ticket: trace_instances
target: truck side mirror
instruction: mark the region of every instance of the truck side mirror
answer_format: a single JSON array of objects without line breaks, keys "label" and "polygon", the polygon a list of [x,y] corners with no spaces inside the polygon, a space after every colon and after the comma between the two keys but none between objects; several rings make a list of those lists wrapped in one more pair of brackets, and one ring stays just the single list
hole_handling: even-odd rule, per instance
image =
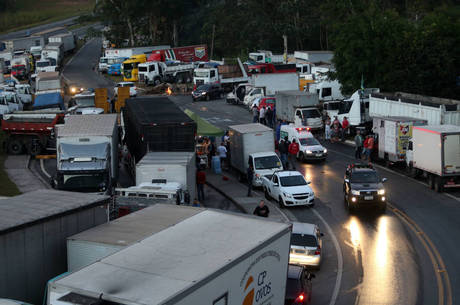
[{"label": "truck side mirror", "polygon": [[382,183],[385,183],[387,180],[387,178],[382,178]]},{"label": "truck side mirror", "polygon": [[346,178],[343,180],[347,183],[349,183],[350,182],[348,178]]}]

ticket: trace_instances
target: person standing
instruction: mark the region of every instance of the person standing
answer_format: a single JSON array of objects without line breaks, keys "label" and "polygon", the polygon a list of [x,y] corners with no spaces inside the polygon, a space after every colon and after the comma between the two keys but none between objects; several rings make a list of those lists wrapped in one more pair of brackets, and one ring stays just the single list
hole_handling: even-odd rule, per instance
[{"label": "person standing", "polygon": [[368,162],[371,162],[372,160],[372,153],[374,146],[374,137],[371,135],[369,135],[368,145],[367,150],[367,158]]},{"label": "person standing", "polygon": [[262,125],[266,125],[265,117],[266,113],[266,110],[264,105],[260,110],[259,113],[259,123],[264,124]]},{"label": "person standing", "polygon": [[206,173],[202,170],[201,166],[197,171],[196,175],[197,193],[199,202],[203,202],[205,200],[204,191],[204,186],[206,182]]},{"label": "person standing", "polygon": [[261,200],[259,204],[255,209],[253,213],[254,215],[262,217],[268,217],[270,212],[268,207],[265,204],[264,200]]},{"label": "person standing", "polygon": [[223,141],[217,149],[217,152],[219,156],[221,164],[221,168],[223,169],[224,167],[224,163],[226,163],[227,154],[227,150]]},{"label": "person standing", "polygon": [[285,138],[280,140],[278,147],[278,148],[280,155],[280,159],[282,163],[284,169],[287,169],[287,159],[288,149],[288,145],[286,145],[287,139],[287,135]]},{"label": "person standing", "polygon": [[346,116],[344,116],[342,123],[342,136],[341,140],[343,141],[345,140],[345,136],[349,135],[350,128],[349,121],[348,121]]},{"label": "person standing", "polygon": [[366,159],[367,157],[368,144],[369,140],[369,136],[368,134],[365,138],[365,139],[363,143],[363,149],[362,158]]},{"label": "person standing", "polygon": [[253,165],[251,164],[249,164],[247,171],[248,189],[247,197],[248,196],[250,198],[253,185],[254,172]]},{"label": "person standing", "polygon": [[289,162],[291,165],[293,170],[295,170],[295,160],[297,155],[299,151],[299,146],[295,139],[293,139],[291,144],[289,146],[289,150],[288,148],[289,154]]},{"label": "person standing", "polygon": [[253,123],[257,123],[259,120],[259,111],[257,106],[255,105],[253,105],[252,109],[253,119]]},{"label": "person standing", "polygon": [[270,106],[268,106],[266,112],[266,125],[271,128],[273,128],[273,124],[272,126],[273,120],[273,112]]},{"label": "person standing", "polygon": [[363,149],[363,140],[359,130],[357,130],[357,132],[354,138],[355,146],[355,158],[357,159],[361,159],[361,153]]},{"label": "person standing", "polygon": [[330,140],[331,138],[331,120],[329,116],[327,116],[325,122],[325,140]]}]

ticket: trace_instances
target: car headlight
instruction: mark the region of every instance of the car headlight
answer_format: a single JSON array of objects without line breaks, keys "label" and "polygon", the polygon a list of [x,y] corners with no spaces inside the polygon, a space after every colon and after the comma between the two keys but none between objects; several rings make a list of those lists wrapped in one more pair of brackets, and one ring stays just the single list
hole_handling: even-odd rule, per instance
[{"label": "car headlight", "polygon": [[283,191],[283,195],[288,198],[291,198],[293,196],[291,194],[285,193]]},{"label": "car headlight", "polygon": [[327,153],[327,149],[325,148],[323,152],[323,153]]},{"label": "car headlight", "polygon": [[305,152],[308,154],[312,154],[312,151],[308,150]]},{"label": "car headlight", "polygon": [[385,189],[382,189],[378,190],[378,195],[384,195],[385,193]]},{"label": "car headlight", "polygon": [[72,87],[71,90],[72,93],[76,93],[76,88],[74,87]]},{"label": "car headlight", "polygon": [[205,95],[206,95],[206,92],[203,92],[200,94]]},{"label": "car headlight", "polygon": [[360,195],[360,191],[355,190],[351,190],[352,195],[360,196],[358,195]]}]

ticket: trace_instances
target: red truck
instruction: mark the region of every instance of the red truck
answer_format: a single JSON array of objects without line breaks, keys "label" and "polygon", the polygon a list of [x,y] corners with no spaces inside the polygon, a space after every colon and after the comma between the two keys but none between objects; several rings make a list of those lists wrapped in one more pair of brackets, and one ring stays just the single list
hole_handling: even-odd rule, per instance
[{"label": "red truck", "polygon": [[192,46],[179,47],[166,49],[155,50],[148,56],[147,61],[168,61],[177,60],[183,62],[208,61],[208,54],[207,45],[196,45]]},{"label": "red truck", "polygon": [[297,72],[297,69],[296,64],[281,64],[261,63],[256,63],[258,64],[248,65],[248,74],[253,75],[251,74],[264,73],[284,73]]},{"label": "red truck", "polygon": [[27,153],[33,156],[40,154],[48,147],[55,147],[54,136],[54,128],[56,124],[63,124],[65,113],[62,111],[50,111],[46,112],[42,111],[25,111],[23,112],[17,112],[3,115],[1,126],[3,132],[7,135],[6,144],[8,153],[15,155],[21,154],[25,149]]}]

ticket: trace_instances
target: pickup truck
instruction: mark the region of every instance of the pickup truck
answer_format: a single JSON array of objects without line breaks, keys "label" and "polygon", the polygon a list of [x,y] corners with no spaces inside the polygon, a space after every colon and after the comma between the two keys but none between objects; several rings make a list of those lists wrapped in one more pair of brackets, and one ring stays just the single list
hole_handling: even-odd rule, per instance
[{"label": "pickup truck", "polygon": [[299,171],[276,171],[271,177],[263,176],[262,181],[265,197],[268,199],[272,198],[278,201],[280,208],[291,206],[314,206],[314,193],[309,185],[311,182],[305,180],[304,176]]}]

